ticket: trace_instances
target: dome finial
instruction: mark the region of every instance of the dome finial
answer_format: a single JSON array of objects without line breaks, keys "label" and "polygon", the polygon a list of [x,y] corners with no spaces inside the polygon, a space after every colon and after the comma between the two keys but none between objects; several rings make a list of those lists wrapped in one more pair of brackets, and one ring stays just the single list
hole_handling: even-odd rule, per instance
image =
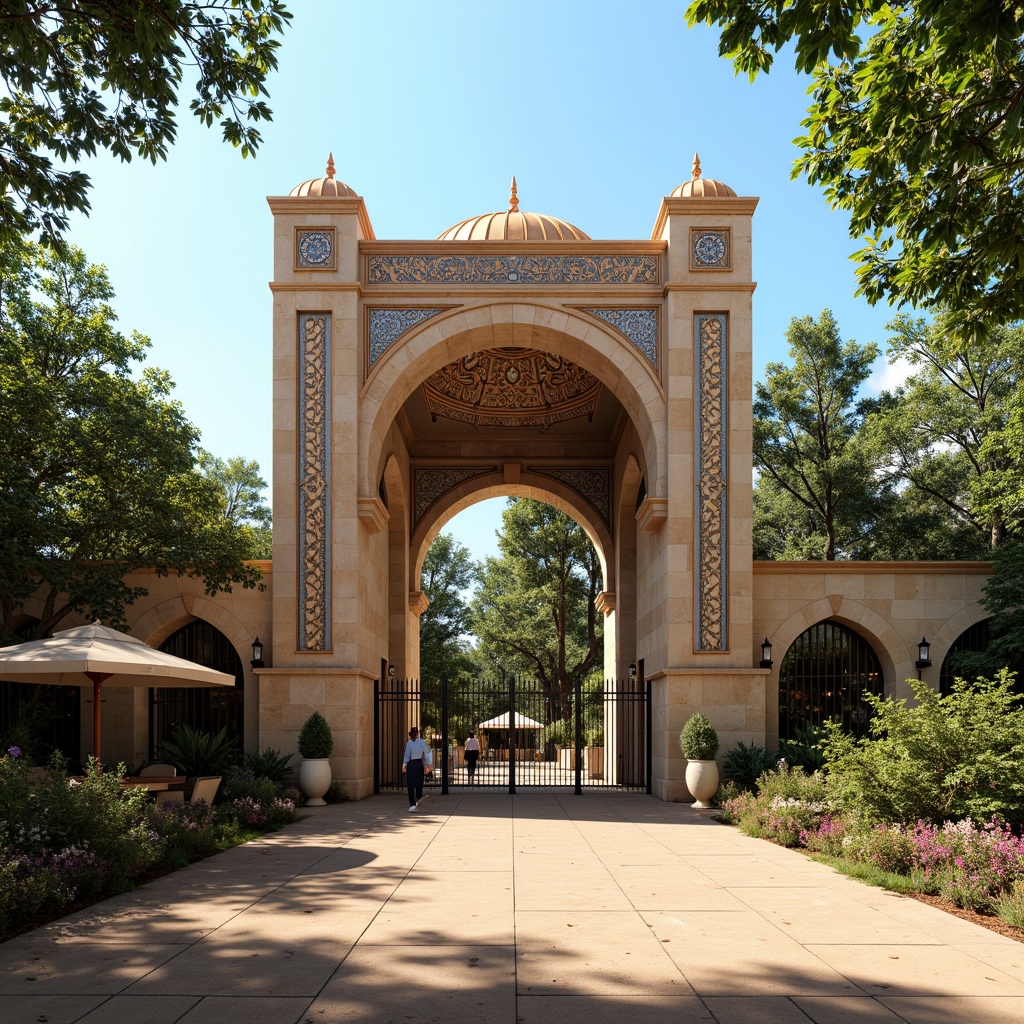
[{"label": "dome finial", "polygon": [[334,179],[335,173],[335,166],[333,158],[333,153],[329,153],[326,169],[326,177],[329,179]]},{"label": "dome finial", "polygon": [[517,190],[517,185],[515,176],[513,176],[511,186],[509,213],[515,212],[519,212]]},{"label": "dome finial", "polygon": [[699,157],[699,154],[695,152],[692,167],[692,179],[697,181],[701,176],[701,169]]}]

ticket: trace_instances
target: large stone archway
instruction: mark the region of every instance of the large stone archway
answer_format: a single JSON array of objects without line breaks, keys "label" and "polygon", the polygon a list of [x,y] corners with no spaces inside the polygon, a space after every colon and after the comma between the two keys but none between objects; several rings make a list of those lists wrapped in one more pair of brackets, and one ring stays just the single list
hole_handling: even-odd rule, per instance
[{"label": "large stone archway", "polygon": [[[698,176],[663,201],[650,241],[598,242],[564,222],[511,209],[481,235],[475,226],[453,229],[434,242],[376,241],[362,198],[328,174],[269,202],[275,219],[274,666],[265,676],[324,680],[324,713],[352,742],[335,760],[355,796],[365,795],[372,773],[369,686],[387,664],[415,671],[418,618],[426,604],[416,585],[428,541],[457,510],[487,494],[526,494],[568,510],[584,527],[601,553],[605,585],[599,604],[606,618],[606,673],[613,676],[638,661],[653,682],[659,732],[654,744],[655,792],[666,798],[684,797],[681,759],[670,741],[690,706],[710,707],[725,731],[749,740],[763,735],[763,671],[754,668],[751,606],[750,221],[757,202]],[[265,742],[289,745],[291,737],[260,727]]]}]

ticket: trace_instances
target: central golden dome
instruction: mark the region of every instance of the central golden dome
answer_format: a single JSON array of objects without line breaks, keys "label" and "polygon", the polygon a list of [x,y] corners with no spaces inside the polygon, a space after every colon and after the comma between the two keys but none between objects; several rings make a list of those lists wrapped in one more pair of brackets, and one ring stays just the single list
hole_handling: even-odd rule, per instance
[{"label": "central golden dome", "polygon": [[541,214],[519,211],[516,180],[512,178],[509,211],[485,214],[457,223],[438,236],[438,240],[467,241],[523,241],[546,240],[589,240],[590,236],[568,222]]}]

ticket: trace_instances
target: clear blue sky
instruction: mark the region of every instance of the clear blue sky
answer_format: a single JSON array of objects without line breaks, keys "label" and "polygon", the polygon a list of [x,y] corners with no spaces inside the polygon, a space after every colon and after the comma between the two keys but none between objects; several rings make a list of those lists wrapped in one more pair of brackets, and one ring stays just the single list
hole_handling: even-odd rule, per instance
[{"label": "clear blue sky", "polygon": [[[328,152],[333,152],[339,177],[364,196],[378,238],[429,239],[466,217],[505,208],[511,175],[517,175],[522,208],[567,219],[597,239],[648,238],[662,197],[689,177],[693,153],[699,151],[704,173],[761,200],[754,221],[754,374],[768,361],[786,358],[784,333],[791,318],[833,309],[845,338],[883,343],[892,311],[854,298],[855,280],[846,217],[828,210],[821,190],[790,178],[808,85],[782,57],[771,75],[751,84],[717,56],[718,34],[708,29],[686,29],[683,2],[463,2],[292,0],[294,19],[282,42],[280,71],[268,82],[274,116],[256,160],[246,160],[183,110],[178,141],[165,165],[123,164],[103,156],[83,166],[93,179],[91,217],[74,219],[70,238],[111,273],[122,330],[140,330],[154,342],[148,362],[169,369],[188,416],[202,429],[204,446],[221,457],[240,455],[258,460],[268,479],[271,471],[271,217],[264,197],[285,194],[301,180],[322,175]],[[482,517],[467,509],[458,531],[478,557],[490,549],[500,499]]]}]

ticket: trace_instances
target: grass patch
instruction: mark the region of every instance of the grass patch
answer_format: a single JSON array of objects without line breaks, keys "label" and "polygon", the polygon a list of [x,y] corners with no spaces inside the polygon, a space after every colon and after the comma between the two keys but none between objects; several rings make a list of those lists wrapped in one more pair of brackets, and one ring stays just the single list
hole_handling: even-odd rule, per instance
[{"label": "grass patch", "polygon": [[900,894],[920,892],[921,888],[916,878],[884,870],[872,864],[847,860],[839,857],[818,853],[806,854],[814,861],[825,864],[842,874],[870,885]]}]

